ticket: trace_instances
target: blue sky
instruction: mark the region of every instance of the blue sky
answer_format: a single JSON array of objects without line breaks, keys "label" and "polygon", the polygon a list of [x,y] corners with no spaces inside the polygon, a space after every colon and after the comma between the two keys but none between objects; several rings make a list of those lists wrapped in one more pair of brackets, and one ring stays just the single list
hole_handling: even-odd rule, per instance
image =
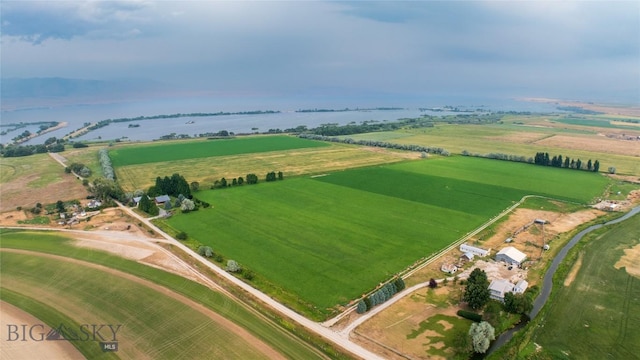
[{"label": "blue sky", "polygon": [[61,77],[102,80],[135,78],[148,79],[175,85],[183,89],[255,94],[359,94],[363,96],[458,96],[552,97],[595,101],[640,102],[640,2],[590,1],[571,2],[517,1],[420,1],[404,2],[362,1],[358,2],[286,1],[215,2],[211,1],[3,1],[1,5],[2,43],[2,77]]}]

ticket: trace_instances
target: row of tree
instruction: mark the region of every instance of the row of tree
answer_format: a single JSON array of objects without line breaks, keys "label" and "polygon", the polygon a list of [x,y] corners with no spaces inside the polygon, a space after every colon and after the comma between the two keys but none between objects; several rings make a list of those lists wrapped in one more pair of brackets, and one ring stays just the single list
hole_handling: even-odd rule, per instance
[{"label": "row of tree", "polygon": [[3,157],[21,157],[50,152],[61,152],[65,150],[64,144],[55,142],[50,144],[28,145],[20,146],[22,145],[7,145],[9,146],[0,145],[0,152]]},{"label": "row of tree", "polygon": [[115,172],[108,154],[108,150],[106,149],[103,149],[99,150],[99,158],[102,169],[103,175],[105,178],[111,180],[115,180]]},{"label": "row of tree", "polygon": [[533,163],[537,165],[548,166],[563,168],[567,168],[581,170],[585,170],[589,171],[598,172],[600,167],[600,163],[596,159],[594,163],[590,158],[585,165],[580,159],[572,159],[568,156],[564,158],[562,155],[558,155],[550,157],[549,153],[545,152],[539,152],[535,155]]},{"label": "row of tree", "polygon": [[375,306],[385,302],[391,298],[398,292],[402,291],[405,287],[404,281],[400,276],[392,281],[385,284],[379,289],[373,293],[358,302],[356,309],[357,313],[361,314],[366,312]]},{"label": "row of tree", "polygon": [[91,170],[86,166],[82,163],[73,163],[64,169],[66,173],[70,173],[72,172],[84,178],[91,176]]},{"label": "row of tree", "polygon": [[425,153],[430,153],[448,156],[451,154],[446,150],[439,147],[430,147],[418,145],[392,143],[380,141],[368,140],[356,140],[349,138],[343,138],[333,137],[311,134],[300,134],[298,137],[313,140],[344,143],[348,144],[395,149],[399,150],[414,151]]},{"label": "row of tree", "polygon": [[[234,178],[230,181],[223,177],[223,178],[214,181],[214,183],[211,187],[211,189],[220,189],[229,187],[234,186],[241,186],[245,184],[257,184],[259,180],[258,175],[251,173],[247,174],[245,178],[242,177]],[[273,171],[266,174],[265,179],[267,182],[279,180],[284,180],[284,175],[282,171],[277,172]]]}]

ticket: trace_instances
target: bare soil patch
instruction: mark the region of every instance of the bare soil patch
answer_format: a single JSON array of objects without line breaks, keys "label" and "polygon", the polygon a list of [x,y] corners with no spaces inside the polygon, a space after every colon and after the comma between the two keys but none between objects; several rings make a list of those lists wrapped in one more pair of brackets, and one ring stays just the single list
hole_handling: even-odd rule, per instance
[{"label": "bare soil patch", "polygon": [[624,252],[625,253],[617,263],[613,266],[617,269],[624,267],[627,273],[640,279],[640,243],[630,249],[625,249]]},{"label": "bare soil patch", "polygon": [[[26,324],[30,326],[44,323],[30,314],[11,304],[4,302],[0,302],[0,359],[7,360],[68,359],[84,359],[83,355],[68,341],[9,341],[8,325]],[[35,327],[34,335],[38,340],[40,336],[39,327]],[[15,334],[10,335],[15,338]]]},{"label": "bare soil patch", "polygon": [[547,147],[563,148],[567,149],[589,151],[630,156],[640,156],[640,141],[636,140],[627,140],[615,139],[606,137],[557,135],[534,142],[537,145],[541,145]]},{"label": "bare soil patch", "polygon": [[578,258],[572,267],[564,282],[564,286],[566,287],[570,286],[573,281],[574,281],[576,276],[580,269],[582,264],[583,256],[581,253]]}]

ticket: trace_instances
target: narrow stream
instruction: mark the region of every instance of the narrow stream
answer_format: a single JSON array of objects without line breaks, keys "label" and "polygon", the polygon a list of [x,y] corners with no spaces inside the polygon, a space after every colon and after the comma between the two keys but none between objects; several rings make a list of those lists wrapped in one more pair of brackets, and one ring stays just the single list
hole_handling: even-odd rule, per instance
[{"label": "narrow stream", "polygon": [[[569,250],[573,247],[587,234],[602,227],[618,223],[627,220],[640,212],[640,206],[637,206],[623,216],[619,218],[610,221],[604,224],[599,224],[593,225],[581,231],[572,238],[560,251],[556,256],[544,277],[540,293],[533,303],[533,307],[531,311],[528,315],[529,319],[535,318],[548,299],[552,289],[553,281],[553,277],[558,267],[566,256]],[[523,321],[515,327],[503,333],[493,342],[486,355],[487,356],[497,350],[511,339],[515,333],[524,327],[529,321]]]}]

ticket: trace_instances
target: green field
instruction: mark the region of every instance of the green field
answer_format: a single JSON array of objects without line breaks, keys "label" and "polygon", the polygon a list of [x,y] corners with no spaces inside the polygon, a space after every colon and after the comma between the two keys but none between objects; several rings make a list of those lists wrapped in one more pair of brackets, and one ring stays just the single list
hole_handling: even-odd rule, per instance
[{"label": "green field", "polygon": [[543,353],[555,359],[635,359],[640,353],[640,331],[636,328],[640,321],[640,279],[627,273],[624,268],[617,269],[613,266],[624,254],[623,250],[632,248],[640,243],[640,218],[637,216],[622,223],[594,232],[581,241],[586,243],[581,249],[582,263],[575,279],[569,286],[554,284],[555,296],[544,316],[544,320],[534,333],[531,341],[541,345]]},{"label": "green field", "polygon": [[328,146],[326,143],[302,139],[290,136],[260,136],[255,137],[194,141],[185,141],[165,143],[157,143],[138,146],[129,146],[111,149],[109,153],[114,167],[161,162],[214,157],[233,155],[258,153]]},{"label": "green field", "polygon": [[[173,292],[180,297],[188,297],[195,304],[201,304],[241,326],[289,359],[318,358],[318,354],[287,333],[227,297],[196,283],[166,272],[101,252],[72,246],[67,239],[54,235],[30,232],[15,232],[2,230],[2,247],[30,250],[29,254],[0,251],[2,266],[2,299],[24,309],[51,326],[57,326],[60,322],[75,324],[122,324],[122,330],[118,333],[119,349],[117,354],[102,353],[94,341],[72,341],[87,358],[111,357],[115,355],[125,358],[139,358],[144,357],[173,359],[180,358],[268,358],[245,338],[233,332],[226,326],[205,315],[187,302],[169,294]],[[66,259],[77,259],[119,270],[139,278],[149,280],[169,290],[165,291],[105,270]],[[45,253],[59,255],[63,258],[46,258]]]},{"label": "green field", "polygon": [[212,204],[212,208],[164,220],[171,228],[187,232],[192,239],[211,246],[216,251],[259,273],[276,287],[292,293],[311,306],[300,310],[315,318],[327,317],[334,305],[347,303],[422,258],[431,255],[479,226],[528,194],[545,195],[584,203],[601,194],[608,180],[598,174],[474,158],[451,157],[335,172],[321,177],[288,179],[284,181],[229,189],[198,192],[197,197]]},{"label": "green field", "polygon": [[583,118],[579,117],[577,118],[567,117],[555,119],[555,121],[566,124],[574,125],[595,127],[604,128],[629,129],[627,130],[638,130],[637,126],[630,125],[626,125],[612,124],[610,120],[606,119]]}]

